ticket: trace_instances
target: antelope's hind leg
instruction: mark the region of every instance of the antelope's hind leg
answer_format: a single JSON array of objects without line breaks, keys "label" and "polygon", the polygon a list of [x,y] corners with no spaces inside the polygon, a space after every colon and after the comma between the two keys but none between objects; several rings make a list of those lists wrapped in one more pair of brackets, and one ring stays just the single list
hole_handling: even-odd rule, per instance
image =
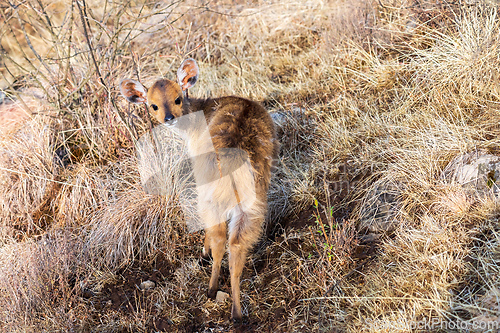
[{"label": "antelope's hind leg", "polygon": [[204,218],[205,226],[204,256],[208,256],[211,252],[212,260],[212,271],[207,294],[209,298],[215,299],[217,291],[222,259],[224,255],[227,237],[227,226],[225,222],[220,222],[220,217],[218,217],[216,213],[207,209]]},{"label": "antelope's hind leg", "polygon": [[238,321],[242,319],[242,315],[240,297],[240,280],[243,268],[244,268],[247,254],[256,242],[260,236],[262,224],[264,220],[263,214],[251,217],[246,213],[242,213],[236,221],[231,221],[230,224],[229,247],[229,265],[231,280],[231,290],[233,301],[231,315],[233,320]]}]

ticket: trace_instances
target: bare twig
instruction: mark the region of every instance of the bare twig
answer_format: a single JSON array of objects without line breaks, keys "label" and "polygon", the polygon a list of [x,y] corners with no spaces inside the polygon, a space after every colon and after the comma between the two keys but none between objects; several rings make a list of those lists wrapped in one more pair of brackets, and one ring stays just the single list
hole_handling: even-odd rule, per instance
[{"label": "bare twig", "polygon": [[[93,61],[96,71],[100,81],[105,88],[107,86],[106,85],[102,77],[96,60],[95,57],[93,49],[88,33],[87,29],[88,21],[85,16],[79,1],[75,0],[80,13],[80,15],[85,37],[89,48],[89,52]],[[86,6],[85,0],[81,0],[83,4],[83,8],[87,7]]]},{"label": "bare twig", "polygon": [[[108,97],[121,120],[122,120],[130,134],[130,139],[135,145],[136,139],[132,131],[127,123],[118,111],[118,107],[117,107],[113,98],[109,98],[110,96],[110,91],[107,86],[103,79],[98,66],[93,50],[88,33],[87,28],[88,21],[84,15],[84,11],[78,0],[75,0],[77,4],[79,10],[85,37],[88,45],[90,54],[98,76],[100,81],[102,85],[108,92]],[[87,7],[86,6],[85,0],[82,0],[83,8]]]},{"label": "bare twig", "polygon": [[52,72],[50,68],[43,60],[41,56],[38,53],[33,46],[29,37],[24,27],[24,25],[19,15],[17,8],[15,8],[11,3],[11,6],[14,10],[15,15],[16,13],[16,17],[20,26],[26,41],[29,47],[35,56],[39,61],[45,68],[47,70],[48,74],[52,75]]}]

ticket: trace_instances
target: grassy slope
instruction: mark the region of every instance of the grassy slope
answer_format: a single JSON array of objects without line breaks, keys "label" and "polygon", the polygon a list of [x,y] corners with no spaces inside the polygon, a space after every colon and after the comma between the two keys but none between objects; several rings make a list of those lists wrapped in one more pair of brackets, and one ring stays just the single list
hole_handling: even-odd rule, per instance
[{"label": "grassy slope", "polygon": [[[201,7],[196,0],[129,2],[120,5],[89,1],[81,13],[89,17],[88,35],[102,82],[93,63],[76,1],[42,5],[37,1],[22,2],[16,9],[2,5],[0,74],[5,93],[16,101],[0,105],[0,118],[13,120],[2,128],[0,140],[0,327],[7,331],[45,331],[148,332],[155,328],[171,331],[231,331],[229,303],[216,304],[205,297],[210,271],[199,264],[203,233],[187,233],[176,196],[161,197],[145,194],[141,187],[132,140],[150,129],[142,108],[131,107],[119,97],[116,85],[124,77],[140,78],[147,86],[159,76],[173,77],[177,65],[188,55],[199,60],[201,79],[190,93],[199,96],[234,94],[259,100],[271,111],[280,113],[284,124],[279,130],[282,147],[270,197],[270,238],[264,238],[251,256],[243,274],[242,301],[249,318],[240,330],[301,332],[320,329],[352,332],[394,330],[383,323],[434,320],[454,322],[495,321],[498,315],[499,234],[497,201],[486,198],[478,200],[441,176],[447,164],[462,153],[478,150],[498,154],[500,127],[498,70],[499,64],[498,9],[486,2],[464,6],[447,2],[237,1],[215,1]],[[395,199],[388,225],[389,232],[373,234],[368,223],[388,190]],[[158,282],[154,291],[142,292],[135,286],[150,278]],[[229,291],[227,264],[224,260],[221,290]],[[399,331],[412,331],[404,324]]]}]

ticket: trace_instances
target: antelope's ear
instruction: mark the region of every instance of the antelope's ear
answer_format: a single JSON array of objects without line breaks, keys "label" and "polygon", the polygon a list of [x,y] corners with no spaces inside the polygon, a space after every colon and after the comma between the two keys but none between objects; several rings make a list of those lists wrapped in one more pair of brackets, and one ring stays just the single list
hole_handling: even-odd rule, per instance
[{"label": "antelope's ear", "polygon": [[179,68],[177,72],[177,79],[180,86],[183,91],[188,89],[192,87],[197,82],[199,74],[199,69],[197,64],[195,60],[190,58],[183,61]]},{"label": "antelope's ear", "polygon": [[137,104],[146,103],[147,101],[147,90],[140,82],[130,79],[125,79],[120,82],[119,86],[122,96],[126,98],[130,102]]}]

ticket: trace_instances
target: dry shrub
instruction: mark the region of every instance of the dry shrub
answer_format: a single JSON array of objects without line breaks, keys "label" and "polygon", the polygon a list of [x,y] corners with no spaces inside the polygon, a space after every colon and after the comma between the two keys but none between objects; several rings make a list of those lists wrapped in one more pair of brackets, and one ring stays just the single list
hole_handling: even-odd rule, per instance
[{"label": "dry shrub", "polygon": [[[171,133],[170,129],[159,127],[152,132],[145,135],[135,145],[137,156],[126,156],[123,161],[107,165],[105,169],[91,176],[90,181],[98,182],[101,186],[89,186],[98,195],[86,196],[94,201],[87,201],[91,206],[98,204],[100,208],[88,217],[88,232],[86,236],[87,248],[97,267],[109,267],[113,269],[125,266],[136,260],[151,260],[160,252],[166,261],[176,261],[175,243],[183,238],[179,234],[198,230],[195,220],[188,219],[196,212],[196,196],[190,197],[190,168],[183,163],[187,156],[180,146],[179,138]],[[79,200],[79,188],[74,189],[78,192],[70,194],[70,199]]]},{"label": "dry shrub", "polygon": [[435,112],[442,117],[454,117],[452,121],[475,122],[478,118],[491,117],[482,106],[492,101],[498,101],[499,91],[496,71],[492,70],[498,63],[498,55],[499,45],[497,39],[499,29],[497,8],[485,6],[479,6],[457,14],[456,23],[457,32],[453,34],[443,34],[435,31],[429,32],[429,37],[433,42],[432,47],[422,50],[415,50],[415,56],[411,64],[415,71],[414,78],[420,87],[420,93],[423,97],[422,103],[432,103]]},{"label": "dry shrub", "polygon": [[87,264],[81,257],[81,243],[70,234],[65,232],[47,233],[37,240],[31,239],[21,243],[11,242],[2,246],[0,250],[0,298],[1,312],[0,327],[9,332],[25,331],[34,332],[40,331],[41,326],[46,331],[62,330],[69,331],[76,326],[83,326],[87,317],[86,306],[79,305],[79,300],[76,296],[79,292],[81,275]]},{"label": "dry shrub", "polygon": [[86,238],[86,246],[90,256],[95,260],[96,267],[108,267],[115,269],[131,263],[135,260],[152,259],[160,249],[165,251],[165,259],[174,260],[175,242],[179,237],[179,233],[184,231],[176,226],[181,222],[175,223],[176,214],[183,214],[178,210],[174,210],[171,203],[165,197],[149,195],[138,189],[130,189],[121,193],[120,197],[113,201],[108,202],[102,210],[98,211],[90,221],[88,234]]},{"label": "dry shrub", "polygon": [[1,221],[1,231],[2,237],[7,235],[19,237],[42,233],[45,226],[50,223],[51,217],[50,203],[59,185],[56,181],[58,169],[54,159],[53,139],[54,133],[50,125],[36,120],[32,120],[27,123],[12,136],[3,138],[0,143],[1,182],[2,186],[0,198],[2,208]]},{"label": "dry shrub", "polygon": [[106,206],[111,202],[115,202],[119,196],[119,193],[137,184],[137,164],[134,156],[127,156],[121,161],[102,166],[94,166],[82,163],[71,168],[67,168],[65,173],[61,174],[61,178],[65,181],[61,186],[56,199],[52,202],[54,210],[56,211],[55,220],[58,225],[79,226],[90,219],[97,208],[101,208]]},{"label": "dry shrub", "polygon": [[384,240],[380,255],[366,273],[365,279],[366,283],[358,289],[352,299],[353,304],[363,313],[363,317],[358,317],[357,327],[367,327],[374,332],[380,331],[381,325],[401,322],[409,326],[403,327],[403,331],[410,331],[410,323],[422,320],[429,320],[435,317],[446,318],[447,305],[453,300],[452,290],[458,287],[460,282],[455,277],[465,275],[468,269],[465,259],[468,253],[467,244],[469,240],[465,229],[449,227],[446,222],[437,220],[430,216],[423,216],[419,228],[414,228],[405,224],[401,225],[394,240]]}]

